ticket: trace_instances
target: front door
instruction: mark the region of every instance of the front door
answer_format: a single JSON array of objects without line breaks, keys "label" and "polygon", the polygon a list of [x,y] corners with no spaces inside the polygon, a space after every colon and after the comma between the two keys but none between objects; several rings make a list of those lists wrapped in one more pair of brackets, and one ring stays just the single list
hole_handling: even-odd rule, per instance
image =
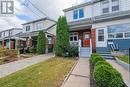
[{"label": "front door", "polygon": [[83,35],[83,47],[90,47],[90,32],[84,32]]}]

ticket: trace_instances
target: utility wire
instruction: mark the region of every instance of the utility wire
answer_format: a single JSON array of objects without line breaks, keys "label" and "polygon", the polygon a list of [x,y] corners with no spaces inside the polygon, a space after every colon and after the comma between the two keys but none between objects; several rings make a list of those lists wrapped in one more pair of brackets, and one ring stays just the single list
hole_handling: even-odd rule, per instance
[{"label": "utility wire", "polygon": [[41,10],[36,6],[35,7],[35,3],[34,5],[30,0],[25,0],[27,1],[40,12],[45,16],[49,18],[50,18],[48,15]]}]

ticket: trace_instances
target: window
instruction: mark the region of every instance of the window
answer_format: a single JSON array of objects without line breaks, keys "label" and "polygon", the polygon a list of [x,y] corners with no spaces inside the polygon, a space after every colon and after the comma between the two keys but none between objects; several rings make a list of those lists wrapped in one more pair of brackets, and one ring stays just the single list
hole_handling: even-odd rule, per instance
[{"label": "window", "polygon": [[102,30],[98,30],[98,41],[104,41],[104,29],[100,29]]},{"label": "window", "polygon": [[52,38],[53,37],[48,37],[48,44],[52,44],[53,43]]},{"label": "window", "polygon": [[84,16],[84,9],[79,9],[79,18],[83,18]]},{"label": "window", "polygon": [[42,23],[37,23],[37,30],[39,30],[43,29],[43,23],[41,22]]},{"label": "window", "polygon": [[104,14],[105,13],[109,13],[109,0],[106,0],[102,2],[102,13]]},{"label": "window", "polygon": [[81,9],[75,10],[73,12],[73,19],[83,18],[84,16],[84,9],[82,7]]},{"label": "window", "polygon": [[73,13],[73,19],[78,19],[78,10],[75,10]]},{"label": "window", "polygon": [[78,41],[78,34],[76,33],[70,33],[70,41]]},{"label": "window", "polygon": [[130,37],[130,23],[126,23],[128,24],[121,24],[109,26],[107,27],[108,37],[108,38],[112,39],[113,38],[126,38]]},{"label": "window", "polygon": [[112,11],[118,11],[119,9],[119,0],[112,0]]},{"label": "window", "polygon": [[128,38],[129,37],[130,39],[130,32],[126,32],[128,33],[125,33],[125,37]]},{"label": "window", "polygon": [[30,31],[30,26],[26,26],[26,31]]},{"label": "window", "polygon": [[101,2],[102,12],[104,14],[112,12],[119,11],[119,0],[104,0]]}]

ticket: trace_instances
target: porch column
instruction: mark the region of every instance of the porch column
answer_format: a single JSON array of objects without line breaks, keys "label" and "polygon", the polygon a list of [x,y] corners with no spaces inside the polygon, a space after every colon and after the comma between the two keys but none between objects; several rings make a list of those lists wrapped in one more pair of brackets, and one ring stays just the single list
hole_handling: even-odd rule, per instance
[{"label": "porch column", "polygon": [[96,50],[96,29],[91,29],[91,33],[92,45],[92,52],[95,52]]}]

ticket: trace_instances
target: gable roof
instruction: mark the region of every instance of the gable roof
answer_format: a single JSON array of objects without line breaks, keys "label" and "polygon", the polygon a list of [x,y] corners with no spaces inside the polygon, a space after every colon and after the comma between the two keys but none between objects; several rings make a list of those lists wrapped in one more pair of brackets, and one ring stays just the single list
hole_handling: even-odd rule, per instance
[{"label": "gable roof", "polygon": [[74,6],[71,7],[63,10],[65,12],[73,10],[77,8],[83,7],[86,6],[91,5],[98,2],[102,1],[104,0],[91,0],[91,1],[84,3]]},{"label": "gable roof", "polygon": [[44,20],[49,20],[53,22],[57,22],[56,21],[47,17],[39,19],[38,19],[31,21],[27,22],[21,25],[24,25],[28,24],[33,23]]}]

